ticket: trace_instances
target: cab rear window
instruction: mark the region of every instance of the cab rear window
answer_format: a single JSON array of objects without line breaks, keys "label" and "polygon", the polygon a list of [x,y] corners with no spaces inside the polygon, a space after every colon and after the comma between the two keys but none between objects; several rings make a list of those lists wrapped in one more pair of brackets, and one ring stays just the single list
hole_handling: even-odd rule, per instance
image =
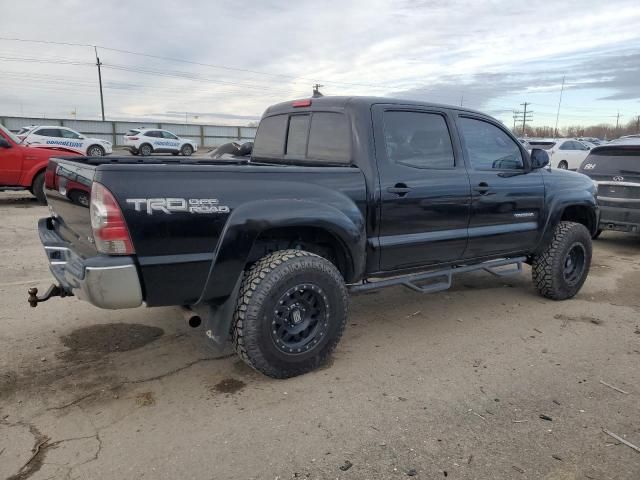
[{"label": "cab rear window", "polygon": [[256,137],[253,153],[253,158],[273,161],[280,159],[288,163],[301,162],[308,164],[348,164],[351,159],[350,132],[346,118],[343,113],[325,112],[315,112],[308,114],[287,114],[268,117],[261,121]]}]

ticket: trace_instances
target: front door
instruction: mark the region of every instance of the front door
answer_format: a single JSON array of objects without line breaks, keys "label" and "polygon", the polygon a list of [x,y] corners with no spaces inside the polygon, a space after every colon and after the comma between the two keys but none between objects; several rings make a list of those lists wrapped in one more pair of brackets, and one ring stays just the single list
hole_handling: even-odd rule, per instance
[{"label": "front door", "polygon": [[501,126],[485,117],[475,117],[471,115],[459,114],[456,123],[467,164],[471,186],[471,217],[469,225],[469,242],[463,258],[474,258],[519,252],[530,251],[537,243],[543,228],[544,187],[541,170],[531,170],[528,155],[520,143]]},{"label": "front door", "polygon": [[[24,147],[16,145],[13,142],[9,141],[11,147],[0,147],[0,186],[16,186],[20,180],[20,177],[22,172]],[[4,138],[2,135],[0,138]]]},{"label": "front door", "polygon": [[379,229],[380,269],[386,271],[454,261],[462,256],[467,242],[467,229],[470,211],[470,186],[467,172],[457,142],[453,142],[447,112],[443,110],[393,105],[377,105],[373,109],[376,158],[380,182],[380,225]]}]

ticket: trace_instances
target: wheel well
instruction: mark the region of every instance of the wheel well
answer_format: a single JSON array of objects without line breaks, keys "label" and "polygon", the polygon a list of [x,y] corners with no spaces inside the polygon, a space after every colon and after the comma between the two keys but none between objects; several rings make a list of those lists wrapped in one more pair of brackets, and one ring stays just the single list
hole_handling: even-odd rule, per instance
[{"label": "wheel well", "polygon": [[96,144],[92,144],[88,147],[87,148],[87,153],[91,148],[96,147],[98,147],[102,149],[104,151],[105,151],[104,147],[100,146],[102,145]]},{"label": "wheel well", "polygon": [[140,144],[138,148],[137,147],[138,152],[144,145],[148,145],[153,151],[153,147],[149,142],[145,142],[141,144]]},{"label": "wheel well", "polygon": [[308,251],[326,258],[336,266],[347,282],[353,274],[353,268],[350,255],[340,239],[324,229],[313,227],[283,227],[267,230],[261,233],[254,243],[249,255],[248,263],[251,264],[268,254],[277,250],[292,249],[298,249]]},{"label": "wheel well", "polygon": [[595,216],[591,208],[580,205],[574,205],[565,208],[560,221],[569,221],[583,224],[588,229],[591,234],[595,233],[597,226],[595,220]]},{"label": "wheel well", "polygon": [[46,167],[43,168],[39,170],[34,173],[31,179],[30,186],[28,187],[29,191],[33,193],[32,191],[33,189],[33,185],[37,176],[41,174],[41,173],[45,173],[46,169]]}]

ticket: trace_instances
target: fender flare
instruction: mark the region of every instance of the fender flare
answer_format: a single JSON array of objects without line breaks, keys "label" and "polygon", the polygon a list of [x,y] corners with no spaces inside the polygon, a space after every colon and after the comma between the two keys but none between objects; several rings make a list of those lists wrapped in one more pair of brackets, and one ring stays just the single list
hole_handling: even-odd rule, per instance
[{"label": "fender flare", "polygon": [[552,239],[555,228],[561,220],[564,213],[567,208],[576,206],[579,207],[585,207],[589,210],[593,227],[590,233],[593,234],[597,230],[598,220],[598,208],[596,202],[591,198],[583,196],[570,196],[568,197],[556,198],[549,207],[549,213],[545,224],[543,233],[539,241],[534,250],[535,253],[540,252],[548,243]]},{"label": "fender flare", "polygon": [[354,203],[349,210],[350,216],[332,205],[302,200],[280,199],[246,203],[235,209],[229,217],[220,235],[206,282],[197,304],[223,300],[229,297],[245,268],[250,253],[256,240],[262,232],[276,228],[289,227],[312,227],[324,230],[339,240],[347,255],[354,278],[359,278],[364,271],[366,242],[365,220]]}]

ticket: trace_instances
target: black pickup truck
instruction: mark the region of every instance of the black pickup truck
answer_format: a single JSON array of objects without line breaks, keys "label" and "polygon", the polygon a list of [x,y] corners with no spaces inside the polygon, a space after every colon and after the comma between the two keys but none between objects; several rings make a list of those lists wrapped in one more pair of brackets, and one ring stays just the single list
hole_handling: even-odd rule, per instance
[{"label": "black pickup truck", "polygon": [[542,295],[559,301],[574,296],[585,282],[591,259],[591,238],[598,226],[595,186],[589,178],[578,173],[544,168],[548,162],[546,151],[534,149],[530,155],[501,123],[486,115],[463,108],[383,98],[349,97],[323,97],[282,103],[268,108],[261,120],[251,155],[224,160],[116,157],[52,159],[46,173],[46,192],[52,216],[40,220],[39,232],[57,282],[42,297],[30,290],[29,302],[34,306],[52,296],[75,295],[97,306],[112,309],[146,306],[182,306],[193,325],[202,321],[207,336],[219,345],[231,338],[239,355],[251,366],[269,376],[283,378],[305,373],[320,364],[336,347],[346,323],[348,293],[401,284],[423,293],[449,288],[453,274],[483,269],[498,275],[520,271],[523,263],[531,264],[535,286]]}]

